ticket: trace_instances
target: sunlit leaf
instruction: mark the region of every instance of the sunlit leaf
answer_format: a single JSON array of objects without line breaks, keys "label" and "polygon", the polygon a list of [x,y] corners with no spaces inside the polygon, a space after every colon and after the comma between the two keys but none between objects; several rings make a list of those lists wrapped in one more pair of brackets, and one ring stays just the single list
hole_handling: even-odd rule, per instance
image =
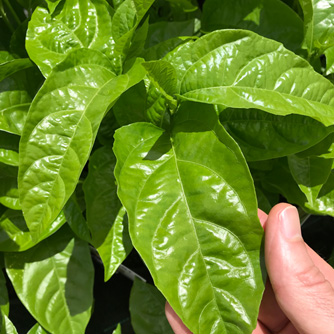
[{"label": "sunlit leaf", "polygon": [[244,333],[251,333],[256,324],[258,306],[261,299],[263,284],[259,261],[262,230],[257,217],[257,205],[252,181],[244,159],[239,148],[219,123],[215,112],[209,106],[197,104],[186,104],[178,111],[171,134],[147,123],[137,123],[116,130],[114,150],[117,158],[115,173],[119,188],[118,194],[128,213],[131,240],[152,274],[155,283],[190,330],[195,333],[218,334],[233,332]]},{"label": "sunlit leaf", "polygon": [[17,294],[24,305],[42,326],[52,333],[57,334],[69,333],[74,334],[83,333],[89,321],[93,299],[93,284],[94,272],[89,250],[88,244],[83,241],[73,238],[69,229],[63,228],[54,235],[31,249],[21,253],[6,253],[6,270]]}]

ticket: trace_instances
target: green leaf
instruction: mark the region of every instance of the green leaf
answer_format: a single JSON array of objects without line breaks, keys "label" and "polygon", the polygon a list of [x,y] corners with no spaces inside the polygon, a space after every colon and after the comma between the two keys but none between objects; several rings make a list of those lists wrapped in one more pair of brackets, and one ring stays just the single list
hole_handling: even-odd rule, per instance
[{"label": "green leaf", "polygon": [[136,279],[131,289],[130,302],[130,307],[131,322],[136,334],[172,334],[174,333],[169,324],[165,314],[165,306],[166,300],[157,288],[138,279]]},{"label": "green leaf", "polygon": [[265,213],[269,214],[269,213],[273,206],[279,203],[279,194],[270,192],[262,188],[260,184],[255,183],[255,186],[258,204],[259,209],[263,210]]},{"label": "green leaf", "polygon": [[21,208],[19,201],[19,196],[17,186],[17,168],[12,166],[7,165],[0,163],[0,203],[5,206],[14,210],[20,210]]},{"label": "green leaf", "polygon": [[0,130],[1,130],[15,134],[20,135],[24,126],[26,118],[31,102],[31,98],[26,90],[10,90],[0,92]]},{"label": "green leaf", "polygon": [[316,157],[311,157],[301,158],[295,155],[288,156],[289,167],[292,175],[302,191],[306,196],[310,206],[314,206],[314,202],[318,196],[321,189],[328,179],[331,172],[334,159],[327,159]]},{"label": "green leaf", "polygon": [[18,334],[18,333],[14,325],[6,315],[3,315],[3,323],[1,333],[8,334]]},{"label": "green leaf", "polygon": [[7,288],[6,284],[6,280],[2,271],[2,269],[0,269],[0,314],[8,316],[9,314],[9,301]]},{"label": "green leaf", "polygon": [[[314,71],[308,62],[287,50],[279,43],[265,38],[248,31],[236,30],[225,30],[214,32],[202,37],[195,42],[183,45],[174,53],[170,57],[180,81],[180,97],[184,99],[214,104],[220,104],[235,108],[255,108],[279,115],[298,114],[311,117],[328,126],[334,123],[334,98],[333,100],[334,87],[329,81]],[[169,61],[168,56],[164,60]]]},{"label": "green leaf", "polygon": [[42,328],[44,327],[42,327],[38,324],[37,324],[32,328],[31,328],[29,332],[26,334],[47,334],[49,333]]},{"label": "green leaf", "polygon": [[165,61],[161,60],[153,61],[143,63],[143,65],[147,71],[150,78],[157,88],[159,88],[166,98],[172,100],[172,96],[177,93],[177,79],[176,72],[173,66],[169,63]]},{"label": "green leaf", "polygon": [[172,7],[174,7],[178,10],[182,10],[186,12],[192,12],[197,10],[198,8],[198,6],[194,4],[195,2],[196,1],[188,0],[165,0],[170,3]]},{"label": "green leaf", "polygon": [[257,217],[257,205],[253,183],[243,156],[238,146],[219,123],[215,111],[207,105],[186,103],[178,110],[171,134],[150,124],[142,123],[131,124],[116,131],[114,149],[117,160],[115,174],[119,187],[118,194],[129,215],[129,226],[132,242],[152,274],[155,284],[191,331],[195,333],[217,334],[232,333],[251,333],[256,324],[259,304],[262,296],[263,286],[260,265],[260,248],[263,232]]},{"label": "green leaf", "polygon": [[17,294],[24,305],[43,327],[52,333],[57,334],[69,333],[73,334],[84,333],[86,327],[90,317],[93,298],[93,286],[94,272],[89,250],[88,244],[83,241],[73,238],[70,230],[66,226],[56,234],[29,250],[21,253],[6,253],[5,258],[7,272]]},{"label": "green leaf", "polygon": [[324,52],[326,57],[326,75],[333,74],[334,72],[334,46],[329,48]]},{"label": "green leaf", "polygon": [[87,223],[82,213],[82,211],[77,200],[75,193],[70,197],[70,198],[64,207],[64,212],[67,222],[71,228],[74,233],[80,238],[85,241],[89,242],[91,241],[91,237],[90,232],[88,228]]},{"label": "green leaf", "polygon": [[19,162],[19,157],[18,152],[0,148],[0,163],[2,163],[13,166],[18,166]]},{"label": "green leaf", "polygon": [[144,81],[142,81],[136,85],[132,87],[124,93],[123,93],[114,106],[113,109],[114,114],[117,121],[120,126],[126,125],[137,122],[144,122],[148,120],[146,113],[146,102],[147,94],[145,85]]},{"label": "green leaf", "polygon": [[50,13],[52,14],[55,10],[58,5],[61,1],[62,0],[46,0],[49,10]]},{"label": "green leaf", "polygon": [[17,59],[16,59],[9,53],[5,51],[0,51],[0,81],[1,81],[7,77],[8,77],[17,72],[22,70],[33,66],[33,64],[30,60],[29,58]]},{"label": "green leaf", "polygon": [[304,45],[311,54],[314,48],[319,49],[321,53],[326,49],[334,45],[334,14],[333,10],[334,2],[333,0],[298,0],[303,10],[304,20]]},{"label": "green leaf", "polygon": [[298,157],[303,158],[311,156],[316,156],[320,158],[323,158],[330,159],[334,158],[334,134],[332,133],[320,142],[317,144],[302,152],[298,153]]},{"label": "green leaf", "polygon": [[121,334],[121,326],[119,323],[117,327],[113,332],[113,334]]},{"label": "green leaf", "polygon": [[[156,45],[167,41],[173,39],[180,39],[184,36],[192,36],[197,33],[198,25],[196,19],[186,20],[188,21],[175,22],[163,21],[154,23],[149,26],[148,34],[146,42],[146,48],[150,48]],[[158,59],[163,57],[159,57]]]},{"label": "green leaf", "polygon": [[266,160],[289,155],[302,151],[318,143],[334,130],[333,126],[327,127],[313,119],[298,115],[276,116],[260,110],[252,109],[245,110],[241,109],[228,109],[223,110],[220,114],[220,120],[222,124],[239,145],[245,156],[247,161],[255,161]]},{"label": "green leaf", "polygon": [[60,64],[48,78],[31,105],[20,143],[20,162],[19,177],[20,199],[23,211],[28,227],[37,237],[40,232],[49,226],[59,213],[73,192],[78,181],[81,172],[87,160],[95,139],[98,128],[106,112],[123,92],[143,78],[145,72],[141,65],[141,61],[136,62],[131,70],[126,74],[116,77],[107,58],[97,51],[83,49],[73,51],[64,62]]},{"label": "green leaf", "polygon": [[125,212],[117,196],[117,189],[114,174],[115,158],[111,148],[107,147],[102,147],[95,152],[90,159],[89,166],[89,172],[83,186],[86,203],[86,213],[87,221],[92,237],[91,243],[97,250],[103,262],[105,269],[105,281],[109,280],[130,251],[132,247],[128,247],[129,242],[124,244],[123,239],[126,239],[123,223]]},{"label": "green leaf", "polygon": [[203,7],[202,28],[204,31],[209,32],[220,29],[243,29],[253,31],[261,35],[278,41],[284,44],[287,48],[295,51],[299,49],[303,40],[303,23],[300,17],[288,6],[279,0],[238,0],[234,1],[224,0],[206,0]]},{"label": "green leaf", "polygon": [[48,229],[43,232],[39,239],[33,240],[31,235],[26,224],[21,211],[13,210],[7,210],[1,215],[0,220],[0,251],[5,252],[24,251],[36,245],[40,241],[46,238],[51,235],[61,227],[66,221],[63,213],[61,213]]},{"label": "green leaf", "polygon": [[114,41],[111,36],[113,11],[106,1],[102,0],[66,0],[61,8],[51,15],[45,8],[38,7],[32,16],[27,33],[26,42],[26,46],[29,56],[38,66],[45,77],[47,77],[55,66],[60,63],[65,59],[67,54],[75,49],[88,48],[108,54],[113,47]]}]

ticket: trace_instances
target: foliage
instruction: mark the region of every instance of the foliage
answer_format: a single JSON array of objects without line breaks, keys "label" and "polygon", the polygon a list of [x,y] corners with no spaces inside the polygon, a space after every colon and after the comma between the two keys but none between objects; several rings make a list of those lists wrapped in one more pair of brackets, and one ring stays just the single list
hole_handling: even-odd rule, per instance
[{"label": "foliage", "polygon": [[[93,309],[94,258],[99,257],[104,266],[106,282],[110,279],[134,247],[150,271],[155,287],[136,280],[131,293],[130,308],[135,333],[172,333],[164,315],[165,297],[194,334],[252,333],[255,326],[265,280],[265,268],[261,268],[263,233],[257,215],[257,207],[267,211],[283,197],[307,214],[334,216],[334,52],[332,0],[252,0],[220,1],[166,0],[51,0],[17,1],[0,0],[0,243],[4,274],[0,276],[1,333],[18,333],[10,319],[6,280],[10,281],[24,306],[38,322],[28,333],[84,334]],[[113,333],[122,333],[120,324]]]}]

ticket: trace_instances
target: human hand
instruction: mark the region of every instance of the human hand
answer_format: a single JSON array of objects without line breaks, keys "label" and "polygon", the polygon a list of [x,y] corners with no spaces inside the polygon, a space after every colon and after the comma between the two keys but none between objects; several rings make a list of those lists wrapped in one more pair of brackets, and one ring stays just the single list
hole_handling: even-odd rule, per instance
[{"label": "human hand", "polygon": [[[259,209],[259,216],[261,223],[265,230],[265,259],[269,278],[267,282],[260,308],[257,326],[252,334],[334,334],[334,269],[305,244],[302,238],[298,213],[293,206],[284,203],[276,205],[270,212],[268,216]],[[166,316],[176,334],[191,334],[167,302],[166,307]]]}]

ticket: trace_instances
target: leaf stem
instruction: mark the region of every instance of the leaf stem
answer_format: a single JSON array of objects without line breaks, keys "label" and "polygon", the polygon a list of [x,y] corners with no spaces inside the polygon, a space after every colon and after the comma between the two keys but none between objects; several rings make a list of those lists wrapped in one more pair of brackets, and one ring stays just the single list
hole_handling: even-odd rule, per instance
[{"label": "leaf stem", "polygon": [[0,0],[0,18],[1,16],[7,26],[10,30],[13,33],[15,30],[8,18],[3,6],[2,0]]},{"label": "leaf stem", "polygon": [[8,0],[4,0],[4,2],[10,11],[12,15],[14,18],[14,19],[19,26],[21,23],[21,21],[13,8]]}]

